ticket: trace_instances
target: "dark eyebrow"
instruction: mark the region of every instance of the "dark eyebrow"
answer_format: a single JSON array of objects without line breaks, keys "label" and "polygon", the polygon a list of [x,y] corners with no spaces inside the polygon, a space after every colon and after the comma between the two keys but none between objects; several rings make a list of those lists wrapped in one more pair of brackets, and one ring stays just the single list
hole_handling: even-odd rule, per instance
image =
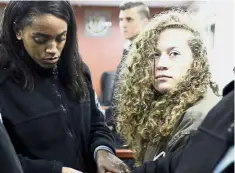
[{"label": "dark eyebrow", "polygon": [[[39,36],[48,38],[52,37],[50,35],[38,32],[34,33],[33,32],[33,36]],[[63,32],[57,35],[56,37],[58,37],[63,35],[68,31],[63,31]]]},{"label": "dark eyebrow", "polygon": [[167,52],[169,52],[178,47],[169,47],[167,50]]},{"label": "dark eyebrow", "polygon": [[134,19],[131,17],[126,17],[127,21],[128,20]]},{"label": "dark eyebrow", "polygon": [[[174,49],[179,48],[177,47],[172,46],[172,47],[167,48],[167,50],[165,51],[169,52],[173,50]],[[155,53],[161,52],[157,47],[155,51],[157,52]]]},{"label": "dark eyebrow", "polygon": [[67,33],[67,31],[68,30],[64,31],[56,36],[57,37],[61,36]]},{"label": "dark eyebrow", "polygon": [[38,32],[34,33],[31,35],[35,36],[48,37],[46,38],[52,37],[50,35]]}]

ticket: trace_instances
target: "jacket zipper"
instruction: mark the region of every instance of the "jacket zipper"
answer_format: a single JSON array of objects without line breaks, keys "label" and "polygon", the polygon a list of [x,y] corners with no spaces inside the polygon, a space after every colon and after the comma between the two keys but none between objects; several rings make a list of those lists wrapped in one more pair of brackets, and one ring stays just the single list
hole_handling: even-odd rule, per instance
[{"label": "jacket zipper", "polygon": [[61,102],[60,106],[65,114],[66,116],[66,123],[68,127],[68,133],[72,139],[75,139],[75,135],[72,133],[70,120],[69,117],[68,112],[66,108],[63,100],[62,95],[59,90],[57,86],[56,87],[56,82],[58,79],[58,73],[56,68],[54,68],[53,71],[53,86],[55,90],[57,97],[59,97]]}]

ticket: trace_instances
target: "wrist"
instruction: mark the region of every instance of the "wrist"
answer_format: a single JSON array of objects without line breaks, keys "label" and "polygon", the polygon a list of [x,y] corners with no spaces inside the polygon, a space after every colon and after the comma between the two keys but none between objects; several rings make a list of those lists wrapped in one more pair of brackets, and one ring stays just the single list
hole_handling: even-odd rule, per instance
[{"label": "wrist", "polygon": [[[95,162],[97,159],[97,155],[98,151],[106,151],[108,153],[110,153],[115,154],[113,152],[109,147],[105,146],[99,146],[95,149],[94,154],[94,158]],[[102,153],[104,152],[100,152]]]},{"label": "wrist", "polygon": [[98,150],[96,156],[96,161],[99,160],[100,157],[107,157],[109,153],[110,154],[113,154],[109,152],[109,151],[101,149],[102,150]]}]

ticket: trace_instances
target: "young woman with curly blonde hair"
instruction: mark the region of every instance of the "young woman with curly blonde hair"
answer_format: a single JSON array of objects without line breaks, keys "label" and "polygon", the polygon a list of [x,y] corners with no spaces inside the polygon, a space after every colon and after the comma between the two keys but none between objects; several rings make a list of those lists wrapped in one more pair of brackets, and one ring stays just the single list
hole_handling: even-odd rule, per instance
[{"label": "young woman with curly blonde hair", "polygon": [[117,118],[117,129],[127,142],[130,148],[135,151],[136,164],[139,165],[146,161],[156,159],[162,155],[172,152],[185,145],[193,131],[197,129],[208,112],[218,101],[218,88],[216,84],[211,81],[211,75],[207,58],[207,51],[199,31],[195,26],[194,22],[188,13],[177,9],[164,12],[159,14],[154,17],[146,28],[138,36],[133,43],[131,50],[120,72],[120,79],[115,89],[114,112]]}]

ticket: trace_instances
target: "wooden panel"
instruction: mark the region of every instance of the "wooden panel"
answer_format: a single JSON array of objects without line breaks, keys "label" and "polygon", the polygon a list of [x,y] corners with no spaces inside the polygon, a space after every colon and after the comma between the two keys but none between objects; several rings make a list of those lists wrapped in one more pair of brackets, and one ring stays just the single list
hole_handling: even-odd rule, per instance
[{"label": "wooden panel", "polygon": [[132,150],[126,149],[116,149],[116,153],[117,157],[119,157],[121,159],[133,159],[134,158],[134,154]]}]

